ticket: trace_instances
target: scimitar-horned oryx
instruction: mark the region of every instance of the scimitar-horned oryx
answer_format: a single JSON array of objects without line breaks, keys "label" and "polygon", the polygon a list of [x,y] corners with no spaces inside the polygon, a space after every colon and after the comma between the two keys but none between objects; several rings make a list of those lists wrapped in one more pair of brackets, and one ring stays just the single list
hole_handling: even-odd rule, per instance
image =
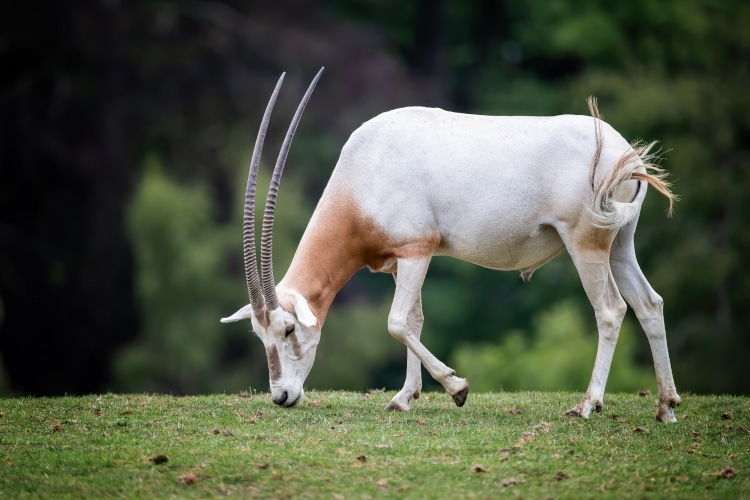
[{"label": "scimitar-horned oryx", "polygon": [[322,328],[335,295],[359,268],[393,274],[397,288],[388,318],[388,332],[409,348],[405,384],[389,403],[389,409],[408,410],[411,398],[418,399],[422,386],[420,364],[445,388],[458,406],[463,406],[470,387],[419,341],[423,322],[420,291],[432,256],[450,256],[496,270],[518,270],[526,282],[534,271],[566,248],[571,257],[595,312],[599,335],[597,354],[588,390],[568,414],[588,417],[593,410],[601,411],[605,386],[627,302],[633,308],[650,342],[658,385],[658,421],[675,421],[674,409],[680,402],[673,380],[666,342],[662,298],[651,288],[637,262],[633,244],[636,222],[649,184],[673,202],[674,198],[663,170],[652,164],[651,144],[630,143],[599,118],[595,100],[589,99],[590,116],[519,117],[469,115],[413,106],[386,112],[359,126],[344,146],[337,164],[304,233],[285,277],[276,286],[272,269],[272,231],[278,187],[291,141],[302,113],[321,74],[322,68],[305,94],[293,118],[276,163],[264,211],[259,275],[255,254],[254,208],[257,173],[267,124],[284,76],[279,79],[262,119],[251,162],[244,207],[243,247],[249,304],[221,322],[250,319],[267,352],[272,400],[278,405],[293,406],[304,397],[303,384],[312,367]]}]

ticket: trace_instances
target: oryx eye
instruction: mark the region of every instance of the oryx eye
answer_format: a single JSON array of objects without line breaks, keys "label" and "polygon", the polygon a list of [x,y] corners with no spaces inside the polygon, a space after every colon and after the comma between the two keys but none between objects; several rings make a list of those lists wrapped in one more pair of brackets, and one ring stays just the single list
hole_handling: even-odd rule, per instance
[{"label": "oryx eye", "polygon": [[293,324],[288,326],[287,325],[285,332],[286,337],[287,337],[294,332],[295,328],[295,325]]}]

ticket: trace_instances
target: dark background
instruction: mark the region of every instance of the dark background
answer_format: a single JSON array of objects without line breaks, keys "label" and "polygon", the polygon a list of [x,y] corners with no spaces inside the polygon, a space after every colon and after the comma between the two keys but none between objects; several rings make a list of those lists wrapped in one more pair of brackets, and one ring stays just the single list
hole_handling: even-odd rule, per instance
[{"label": "dark background", "polygon": [[[405,105],[424,105],[484,114],[586,114],[585,97],[596,94],[603,117],[628,138],[659,139],[680,200],[673,219],[665,217],[666,202],[652,191],[645,203],[636,240],[641,266],[663,299],[677,389],[683,391],[749,394],[750,281],[745,268],[750,242],[747,226],[750,155],[750,4],[743,1],[559,1],[365,0],[313,2],[282,0],[272,2],[63,0],[55,2],[10,2],[0,19],[0,392],[40,395],[110,391],[215,392],[266,388],[267,372],[262,347],[244,325],[220,325],[217,321],[246,303],[241,265],[240,208],[248,159],[263,108],[281,71],[288,72],[267,140],[264,170],[268,170],[297,101],[319,66],[327,67],[299,128],[282,183],[276,227],[276,277],[280,278],[348,135],[362,122],[383,111]],[[593,316],[567,256],[560,256],[523,286],[515,273],[495,273],[445,259],[436,259],[425,286],[426,344],[442,359],[476,376],[494,380],[486,389],[585,389],[596,343]],[[360,272],[342,291],[326,324],[317,363],[307,384],[319,388],[400,387],[406,352],[385,331],[392,279]],[[647,342],[632,318],[627,321],[609,389],[630,390],[654,382]]]}]

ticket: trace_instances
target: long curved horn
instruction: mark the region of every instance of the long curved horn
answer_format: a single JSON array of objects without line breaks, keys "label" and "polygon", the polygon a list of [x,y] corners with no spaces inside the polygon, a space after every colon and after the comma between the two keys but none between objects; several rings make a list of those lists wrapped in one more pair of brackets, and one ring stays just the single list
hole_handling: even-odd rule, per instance
[{"label": "long curved horn", "polygon": [[271,114],[286,73],[282,73],[271,96],[264,113],[255,144],[249,172],[245,196],[243,220],[243,247],[245,274],[248,292],[253,311],[259,314],[264,306],[264,297],[259,276],[258,267],[256,258],[254,209],[257,178],[262,149]]},{"label": "long curved horn", "polygon": [[278,308],[278,302],[275,290],[275,282],[273,274],[272,249],[272,235],[275,212],[276,199],[280,180],[291,143],[304,110],[317,83],[325,68],[321,68],[311,83],[297,109],[284,141],[275,166],[266,202],[262,227],[261,250],[261,270],[264,296],[267,308],[271,310]]}]

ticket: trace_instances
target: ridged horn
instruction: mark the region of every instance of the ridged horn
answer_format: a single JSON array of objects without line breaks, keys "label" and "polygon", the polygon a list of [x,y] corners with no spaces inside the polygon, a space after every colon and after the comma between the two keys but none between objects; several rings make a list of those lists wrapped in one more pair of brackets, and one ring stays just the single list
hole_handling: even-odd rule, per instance
[{"label": "ridged horn", "polygon": [[268,310],[274,310],[279,306],[275,290],[275,280],[273,274],[272,243],[276,201],[279,184],[292,140],[304,110],[317,83],[325,68],[321,68],[311,83],[300,103],[290,125],[280,151],[274,170],[269,189],[264,212],[264,217],[262,225],[261,250],[261,269],[263,293]]},{"label": "ridged horn", "polygon": [[254,147],[247,183],[244,205],[243,222],[243,247],[245,274],[248,293],[253,310],[258,315],[264,307],[264,297],[261,285],[256,257],[255,238],[255,226],[254,209],[257,177],[263,145],[271,114],[286,73],[282,73],[270,98],[263,116]]}]

